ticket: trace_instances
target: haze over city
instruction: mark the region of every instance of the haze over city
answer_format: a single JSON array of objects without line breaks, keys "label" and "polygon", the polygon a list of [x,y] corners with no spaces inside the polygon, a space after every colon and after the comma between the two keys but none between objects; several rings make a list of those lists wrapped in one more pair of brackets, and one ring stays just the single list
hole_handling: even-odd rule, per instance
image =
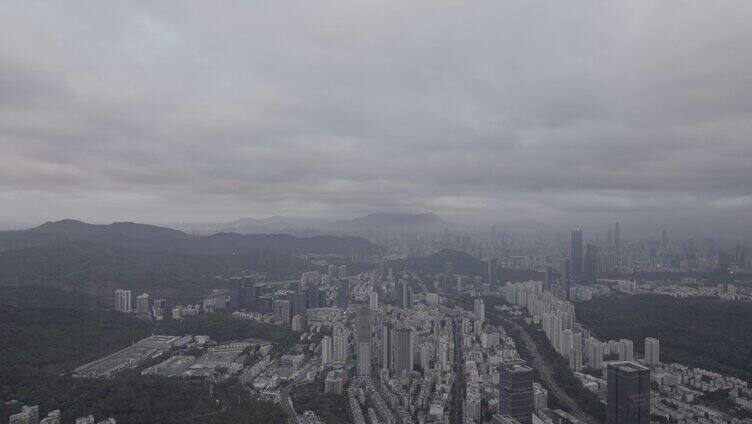
[{"label": "haze over city", "polygon": [[750,1],[629,0],[365,1],[179,1],[5,0],[0,9],[0,424],[752,424],[752,33]]}]

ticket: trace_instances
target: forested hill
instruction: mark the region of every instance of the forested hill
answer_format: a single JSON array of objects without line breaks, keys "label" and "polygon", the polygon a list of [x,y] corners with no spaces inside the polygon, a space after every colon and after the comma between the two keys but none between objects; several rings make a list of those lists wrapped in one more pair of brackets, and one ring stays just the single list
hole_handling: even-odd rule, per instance
[{"label": "forested hill", "polygon": [[[455,274],[474,276],[481,276],[487,279],[488,273],[488,263],[466,253],[450,249],[445,249],[428,256],[409,258],[390,262],[389,265],[397,270],[407,270],[435,274],[444,272],[446,263],[451,262]],[[499,267],[495,271],[500,282],[511,281],[523,281],[541,279],[543,274],[535,270],[503,268]]]},{"label": "forested hill", "polygon": [[221,282],[217,282],[217,276],[241,275],[252,272],[268,273],[272,276],[282,278],[296,278],[300,272],[316,269],[310,262],[286,254],[270,252],[251,252],[233,255],[201,255],[128,249],[123,247],[83,241],[72,241],[0,253],[0,286],[17,286],[40,285],[72,290],[95,295],[111,296],[115,289],[124,287],[136,290],[156,290],[153,294],[173,299],[202,295],[207,289],[221,287]]},{"label": "forested hill", "polygon": [[632,340],[638,353],[644,349],[644,337],[657,337],[660,341],[660,358],[662,362],[678,362],[685,365],[706,368],[752,381],[752,325],[752,303],[700,297],[686,298],[676,298],[668,296],[647,294],[630,296],[599,297],[587,302],[577,302],[576,307],[578,319],[604,340],[626,338]]},{"label": "forested hill", "polygon": [[383,248],[360,237],[337,237],[331,236],[297,237],[285,234],[261,234],[243,235],[235,233],[219,233],[208,236],[196,236],[168,228],[129,222],[120,222],[107,225],[93,225],[74,220],[64,220],[47,223],[27,230],[7,231],[0,232],[0,251],[16,250],[74,241],[83,241],[137,250],[154,251],[168,251],[178,253],[210,255],[237,254],[257,252],[272,252],[292,254],[316,254],[369,255],[379,253]]}]

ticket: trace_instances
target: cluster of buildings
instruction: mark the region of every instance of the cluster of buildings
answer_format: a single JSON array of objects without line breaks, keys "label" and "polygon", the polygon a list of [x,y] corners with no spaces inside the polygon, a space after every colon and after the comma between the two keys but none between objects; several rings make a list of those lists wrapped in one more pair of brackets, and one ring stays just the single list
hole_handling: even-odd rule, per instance
[{"label": "cluster of buildings", "polygon": [[[62,424],[61,414],[60,410],[49,411],[46,417],[40,417],[40,410],[38,405],[30,406],[24,405],[19,413],[14,414],[9,417],[9,424]],[[116,424],[116,420],[113,418],[107,418],[99,421],[95,420],[94,416],[90,415],[88,416],[82,417],[75,419],[75,424]]]},{"label": "cluster of buildings", "polygon": [[194,341],[194,336],[182,336],[152,335],[137,342],[119,351],[76,368],[73,372],[73,377],[86,377],[90,378],[107,377],[111,377],[116,373],[125,369],[131,369],[148,360],[157,358],[174,348],[187,346]]}]

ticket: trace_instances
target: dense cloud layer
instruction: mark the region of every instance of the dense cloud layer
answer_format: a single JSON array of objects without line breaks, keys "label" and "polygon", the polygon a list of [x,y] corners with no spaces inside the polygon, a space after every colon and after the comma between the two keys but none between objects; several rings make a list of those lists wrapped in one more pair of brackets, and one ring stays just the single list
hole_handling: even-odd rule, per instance
[{"label": "dense cloud layer", "polygon": [[40,220],[71,216],[98,221],[129,219],[154,222],[228,220],[238,216],[289,215],[344,216],[377,210],[433,211],[456,220],[528,219],[573,222],[597,218],[647,220],[678,214],[696,218],[719,216],[740,222],[752,208],[752,44],[752,2],[715,2],[622,1],[514,2],[399,1],[359,2],[206,2],[200,5],[172,2],[7,2],[0,5],[0,197],[3,220]]}]

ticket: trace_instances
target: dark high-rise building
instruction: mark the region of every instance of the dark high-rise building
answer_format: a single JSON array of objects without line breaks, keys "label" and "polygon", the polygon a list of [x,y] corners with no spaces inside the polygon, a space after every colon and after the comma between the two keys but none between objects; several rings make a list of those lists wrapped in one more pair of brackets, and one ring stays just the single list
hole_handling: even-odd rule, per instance
[{"label": "dark high-rise building", "polygon": [[581,229],[575,229],[571,231],[570,250],[571,279],[578,280],[582,277],[583,271],[583,237]]},{"label": "dark high-rise building", "polygon": [[408,326],[399,326],[389,332],[391,339],[389,345],[391,351],[389,354],[390,363],[389,370],[397,376],[403,372],[412,372],[414,365],[415,345],[415,337],[413,329]]},{"label": "dark high-rise building", "polygon": [[321,307],[319,300],[320,297],[319,292],[319,288],[316,286],[307,286],[306,289],[306,309],[312,309]]},{"label": "dark high-rise building", "polygon": [[340,284],[337,288],[336,302],[338,307],[343,310],[347,309],[349,305],[349,283],[346,279],[340,280]]},{"label": "dark high-rise building", "polygon": [[650,424],[650,370],[644,366],[631,362],[617,362],[608,365],[607,374],[607,401],[606,412],[607,424]]},{"label": "dark high-rise building", "polygon": [[372,320],[373,322],[372,312],[368,306],[362,304],[357,311],[356,332],[356,340],[357,374],[365,376],[371,374],[372,366]]},{"label": "dark high-rise building", "polygon": [[497,281],[497,276],[496,278],[497,272],[496,273],[497,263],[497,259],[495,258],[489,258],[488,263],[488,282],[492,288]]},{"label": "dark high-rise building", "polygon": [[618,221],[614,223],[614,251],[617,256],[621,254],[620,247],[620,225]]},{"label": "dark high-rise building", "polygon": [[533,397],[533,381],[534,373],[533,369],[524,364],[514,363],[502,363],[499,372],[500,390],[499,407],[499,413],[503,415],[507,415],[517,420],[522,424],[531,424],[534,406]]},{"label": "dark high-rise building", "polygon": [[663,229],[661,233],[661,248],[664,252],[668,250],[668,237],[667,230]]},{"label": "dark high-rise building", "polygon": [[404,281],[400,281],[395,284],[395,291],[396,305],[398,308],[407,309],[411,308],[413,303],[412,298],[413,293],[412,289],[408,283]]},{"label": "dark high-rise building", "polygon": [[585,281],[594,283],[597,279],[598,267],[598,250],[596,245],[591,244],[587,244],[586,248],[585,263]]},{"label": "dark high-rise building", "polygon": [[570,300],[569,297],[569,293],[571,286],[572,274],[571,267],[571,263],[569,258],[564,258],[563,265],[561,275],[561,283],[560,290],[564,290],[564,294],[563,298],[566,300]]},{"label": "dark high-rise building", "polygon": [[545,270],[544,279],[544,290],[547,291],[551,291],[553,267],[549,265],[550,266],[546,266]]}]

